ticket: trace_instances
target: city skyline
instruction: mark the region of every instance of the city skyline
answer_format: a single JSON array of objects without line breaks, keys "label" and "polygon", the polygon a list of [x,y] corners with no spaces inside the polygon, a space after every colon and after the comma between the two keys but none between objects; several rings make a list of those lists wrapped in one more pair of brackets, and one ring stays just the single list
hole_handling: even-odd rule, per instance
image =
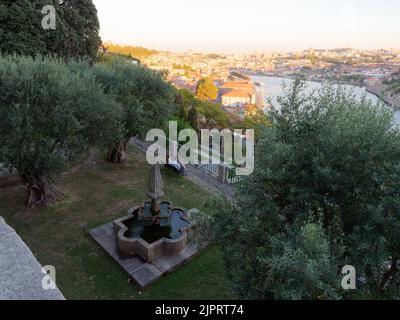
[{"label": "city skyline", "polygon": [[284,52],[305,50],[310,48],[321,49],[331,49],[347,47],[367,50],[387,48],[400,48],[400,22],[396,15],[400,8],[400,2],[393,0],[382,2],[375,0],[356,0],[348,1],[340,0],[335,2],[306,0],[298,1],[282,0],[278,2],[272,1],[249,0],[245,2],[221,0],[217,2],[206,0],[201,3],[178,0],[165,1],[155,0],[140,4],[127,0],[119,0],[112,2],[105,0],[94,0],[98,12],[101,28],[100,32],[103,40],[128,45],[140,46],[167,51],[181,52],[192,50],[197,52],[240,53],[259,51],[280,51]]}]

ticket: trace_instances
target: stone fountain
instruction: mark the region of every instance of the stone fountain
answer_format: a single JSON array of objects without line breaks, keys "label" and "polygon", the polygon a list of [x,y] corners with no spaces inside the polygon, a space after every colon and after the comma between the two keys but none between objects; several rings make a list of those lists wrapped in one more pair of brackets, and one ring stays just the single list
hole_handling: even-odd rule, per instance
[{"label": "stone fountain", "polygon": [[151,167],[147,195],[150,200],[130,209],[125,217],[113,221],[90,230],[89,234],[106,253],[116,261],[119,265],[141,289],[145,289],[164,275],[175,270],[180,266],[194,258],[199,252],[197,244],[193,241],[188,241],[193,225],[188,219],[188,214],[185,209],[172,206],[171,202],[159,200],[164,196],[164,188],[159,165]]},{"label": "stone fountain", "polygon": [[160,198],[164,196],[162,179],[159,165],[157,164],[151,167],[149,182],[149,191],[146,193],[150,200],[139,206],[134,207],[129,210],[127,216],[113,221],[113,226],[119,251],[124,255],[129,256],[139,255],[149,263],[164,255],[176,255],[185,250],[187,245],[188,232],[191,227],[191,223],[187,220],[187,214],[186,210],[177,207],[173,207],[171,202],[165,201],[160,203]]}]

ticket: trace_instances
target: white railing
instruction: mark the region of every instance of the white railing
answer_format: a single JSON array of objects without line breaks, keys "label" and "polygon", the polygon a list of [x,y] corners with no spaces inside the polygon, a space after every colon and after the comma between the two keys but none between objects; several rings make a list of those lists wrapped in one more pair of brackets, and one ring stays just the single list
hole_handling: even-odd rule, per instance
[{"label": "white railing", "polygon": [[219,169],[220,165],[214,164],[200,164],[195,166],[197,167],[217,178],[219,177]]},{"label": "white railing", "polygon": [[[234,184],[242,180],[244,176],[236,176],[236,169],[234,166],[226,164],[215,164],[212,162],[218,162],[217,160],[221,161],[222,155],[217,153],[213,150],[207,149],[200,146],[198,151],[191,150],[199,160],[199,164],[194,166],[209,174],[217,179],[222,183]],[[135,144],[139,146],[144,152],[150,144],[134,137]],[[200,160],[202,155],[205,158],[209,158],[209,163],[205,164],[201,164]],[[168,143],[172,141],[167,139]],[[181,146],[182,144],[177,143]]]}]

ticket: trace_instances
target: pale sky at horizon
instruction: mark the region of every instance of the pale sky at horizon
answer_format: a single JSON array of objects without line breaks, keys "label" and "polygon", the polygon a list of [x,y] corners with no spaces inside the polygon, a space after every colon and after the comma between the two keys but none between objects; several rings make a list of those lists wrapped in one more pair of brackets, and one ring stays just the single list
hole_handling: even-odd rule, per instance
[{"label": "pale sky at horizon", "polygon": [[344,47],[351,47],[361,49],[392,48],[400,49],[400,0],[239,0],[149,0],[145,1],[125,0],[93,0],[97,8],[101,27],[100,32],[103,40],[123,44],[139,46],[160,50],[179,51],[218,52],[285,51],[303,50],[311,47],[325,49]]}]

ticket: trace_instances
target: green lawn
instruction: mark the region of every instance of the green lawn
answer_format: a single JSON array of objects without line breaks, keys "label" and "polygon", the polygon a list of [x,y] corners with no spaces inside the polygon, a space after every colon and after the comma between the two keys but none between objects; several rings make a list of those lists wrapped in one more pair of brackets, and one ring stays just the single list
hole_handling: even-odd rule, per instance
[{"label": "green lawn", "polygon": [[[27,244],[42,265],[52,265],[56,267],[57,284],[67,299],[232,299],[229,282],[225,277],[221,254],[217,247],[212,247],[188,264],[162,279],[144,292],[140,292],[134,284],[128,282],[128,277],[111,258],[105,255],[92,240],[85,237],[79,225],[86,224],[88,230],[126,214],[129,208],[146,200],[146,192],[148,173],[148,167],[142,154],[131,149],[128,162],[120,166],[100,161],[96,164],[62,176],[56,184],[66,195],[62,201],[46,209],[28,209],[24,207],[25,189],[22,185],[0,190],[0,213]],[[189,208],[199,207],[212,195],[186,179],[179,177],[168,171],[162,170],[167,198],[178,206]]]}]

